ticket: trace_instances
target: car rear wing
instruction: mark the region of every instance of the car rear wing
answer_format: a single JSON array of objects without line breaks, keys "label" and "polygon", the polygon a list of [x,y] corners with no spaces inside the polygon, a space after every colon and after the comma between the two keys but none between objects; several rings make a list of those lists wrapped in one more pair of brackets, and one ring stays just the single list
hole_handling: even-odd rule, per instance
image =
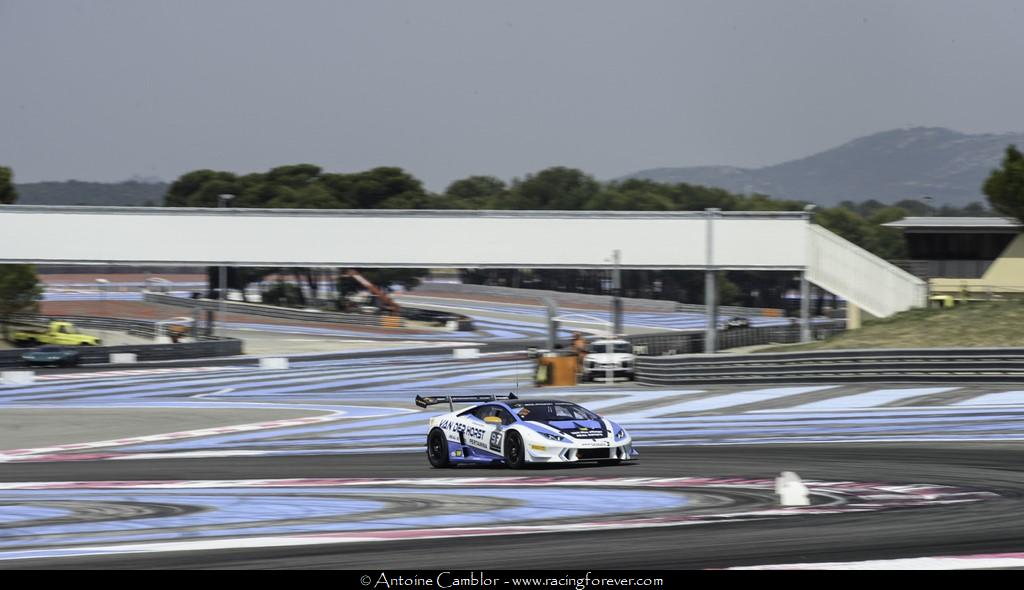
[{"label": "car rear wing", "polygon": [[451,411],[454,411],[454,403],[475,403],[505,400],[514,400],[518,398],[513,392],[505,396],[501,396],[492,394],[482,395],[446,396],[423,396],[417,395],[415,399],[415,404],[423,409],[429,406],[444,403],[448,403]]}]

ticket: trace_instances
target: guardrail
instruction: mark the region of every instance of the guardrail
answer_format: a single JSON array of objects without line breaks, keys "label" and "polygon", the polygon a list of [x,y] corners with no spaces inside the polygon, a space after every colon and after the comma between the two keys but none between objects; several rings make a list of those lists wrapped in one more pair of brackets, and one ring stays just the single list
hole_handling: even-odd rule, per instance
[{"label": "guardrail", "polygon": [[[167,344],[139,344],[108,346],[86,346],[74,347],[80,354],[80,364],[107,364],[112,353],[135,353],[138,361],[148,361],[205,358],[238,355],[243,354],[242,341],[232,338],[202,336],[194,342]],[[142,320],[65,315],[51,317],[25,314],[17,314],[12,319],[16,321],[45,322],[56,319],[73,322],[77,327],[109,330],[124,331],[138,335],[152,337],[156,332],[155,322]],[[0,350],[0,367],[15,367],[24,365],[21,356],[27,349],[15,349],[13,350]]]},{"label": "guardrail", "polygon": [[[607,295],[586,294],[536,289],[457,283],[438,283],[424,282],[408,293],[411,295],[437,293],[462,293],[472,295],[483,295],[537,299],[549,297],[561,305],[582,304],[607,307],[611,305],[612,297]],[[686,304],[668,300],[633,298],[622,298],[623,304],[635,309],[664,312],[680,312],[705,313],[705,306],[697,304]],[[780,317],[785,315],[784,310],[771,308],[755,308],[731,306],[719,306],[719,315],[761,316]]]},{"label": "guardrail", "polygon": [[[635,335],[625,337],[633,344],[635,353],[639,356],[655,356],[688,354],[704,352],[704,330],[692,330],[681,332]],[[796,343],[801,341],[800,325],[794,324],[778,326],[761,326],[719,330],[718,335],[719,350],[750,346],[776,344]],[[815,321],[811,326],[812,339],[822,340],[844,331],[846,324],[845,320]]]},{"label": "guardrail", "polygon": [[51,317],[33,314],[14,314],[11,319],[15,322],[44,323],[56,320],[73,322],[77,327],[120,331],[143,337],[156,337],[156,326],[154,321],[94,316],[66,315],[55,316]]},{"label": "guardrail", "polygon": [[[394,325],[395,319],[386,315],[357,314],[337,312],[327,312],[291,309],[281,307],[231,301],[224,301],[223,305],[226,312],[300,321],[332,323],[380,327],[409,327],[403,320],[426,322],[442,326],[450,322],[456,322],[455,330],[470,331],[474,329],[471,318],[458,314],[411,308],[402,308],[401,325]],[[144,301],[157,304],[220,312],[222,302],[213,300],[184,298],[146,291],[143,296]]]},{"label": "guardrail", "polygon": [[638,357],[636,367],[637,381],[651,385],[734,383],[856,382],[860,381],[883,382],[917,381],[1018,382],[1024,379],[1024,348],[976,348],[972,349],[895,349],[839,350],[785,353],[758,353],[746,355],[687,355]]}]

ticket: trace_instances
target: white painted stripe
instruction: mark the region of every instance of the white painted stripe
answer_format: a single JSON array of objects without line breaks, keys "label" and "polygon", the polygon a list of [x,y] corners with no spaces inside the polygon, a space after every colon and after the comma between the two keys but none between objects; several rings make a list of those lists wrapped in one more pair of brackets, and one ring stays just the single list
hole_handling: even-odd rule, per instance
[{"label": "white painted stripe", "polygon": [[790,410],[823,410],[856,409],[879,406],[889,403],[909,398],[935,394],[955,390],[959,387],[933,387],[929,388],[915,388],[883,389],[819,401],[792,407]]},{"label": "white painted stripe", "polygon": [[1006,568],[1024,568],[1024,553],[1008,553],[1003,554],[932,557],[928,557],[847,562],[808,563],[768,565],[726,568],[736,570],[956,570]]},{"label": "white painted stripe", "polygon": [[959,406],[1003,405],[1024,405],[1024,391],[1011,391],[1009,392],[994,393],[983,395],[959,402],[952,405]]},{"label": "white painted stripe", "polygon": [[0,451],[0,463],[14,461],[35,455],[56,453],[108,447],[132,445],[153,442],[209,436],[313,424],[335,421],[344,417],[347,413],[342,409],[319,416],[245,424],[238,425],[124,438],[90,442]]},{"label": "white painted stripe", "polygon": [[702,399],[686,401],[666,406],[651,408],[647,408],[618,417],[618,421],[631,422],[656,419],[656,417],[679,413],[706,411],[759,402],[832,388],[836,386],[808,386],[804,387],[785,387],[762,389],[736,393],[719,395]]},{"label": "white painted stripe", "polygon": [[222,366],[218,367],[197,367],[141,369],[131,370],[116,370],[81,373],[74,373],[43,375],[35,377],[39,381],[51,381],[74,380],[109,377],[157,375],[187,373],[195,373],[221,371],[234,371],[249,368],[240,366]]},{"label": "white painted stripe", "polygon": [[[642,390],[638,391],[622,391],[613,399],[609,399],[596,402],[588,402],[580,404],[592,411],[602,412],[610,408],[629,404],[652,403],[666,399],[681,396],[703,393],[699,390]],[[567,390],[558,393],[565,395],[572,393],[582,395],[592,395],[591,391],[571,391]],[[603,416],[612,419],[616,419],[612,416]]]}]

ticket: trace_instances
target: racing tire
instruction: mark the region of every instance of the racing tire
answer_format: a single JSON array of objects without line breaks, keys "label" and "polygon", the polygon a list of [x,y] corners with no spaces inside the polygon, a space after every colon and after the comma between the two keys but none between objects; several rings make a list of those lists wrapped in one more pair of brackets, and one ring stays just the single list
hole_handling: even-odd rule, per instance
[{"label": "racing tire", "polygon": [[601,466],[616,466],[622,463],[620,459],[607,459],[605,460],[599,460],[598,463]]},{"label": "racing tire", "polygon": [[427,450],[428,460],[433,468],[445,468],[451,465],[449,454],[447,438],[442,430],[435,428],[429,434],[427,440]]},{"label": "racing tire", "polygon": [[510,431],[506,436],[504,453],[508,467],[512,469],[521,469],[527,467],[525,446],[522,437],[518,432]]}]

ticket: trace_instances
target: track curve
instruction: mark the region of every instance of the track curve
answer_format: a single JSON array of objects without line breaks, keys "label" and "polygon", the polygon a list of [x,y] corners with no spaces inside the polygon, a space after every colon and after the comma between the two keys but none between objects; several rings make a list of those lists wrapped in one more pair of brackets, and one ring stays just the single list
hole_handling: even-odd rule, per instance
[{"label": "track curve", "polygon": [[[1023,445],[975,443],[907,444],[772,445],[768,446],[666,447],[646,449],[637,465],[528,470],[524,473],[492,468],[431,470],[422,455],[409,453],[315,457],[270,457],[188,460],[178,459],[5,465],[0,479],[9,482],[187,480],[293,478],[379,478],[475,480],[485,487],[513,476],[547,479],[616,480],[615,489],[630,488],[622,479],[665,478],[707,478],[768,481],[782,471],[795,471],[808,480],[904,485],[939,484],[984,497],[972,502],[941,504],[926,501],[868,511],[822,513],[798,508],[784,518],[771,516],[688,525],[634,528],[618,527],[542,534],[401,540],[297,546],[13,560],[0,564],[4,568],[156,567],[161,568],[333,568],[378,570],[400,566],[405,569],[447,567],[465,569],[571,568],[576,569],[713,568],[800,562],[817,562],[1019,551],[1024,545],[1024,473],[1017,468],[1024,459]],[[762,489],[736,489],[724,501],[746,509],[767,507],[771,494]],[[677,491],[694,496],[721,494],[721,488],[690,486]],[[478,509],[500,509],[501,503],[473,492]],[[421,499],[413,511],[438,510],[436,498]],[[599,501],[568,493],[564,502],[587,505]]]}]

